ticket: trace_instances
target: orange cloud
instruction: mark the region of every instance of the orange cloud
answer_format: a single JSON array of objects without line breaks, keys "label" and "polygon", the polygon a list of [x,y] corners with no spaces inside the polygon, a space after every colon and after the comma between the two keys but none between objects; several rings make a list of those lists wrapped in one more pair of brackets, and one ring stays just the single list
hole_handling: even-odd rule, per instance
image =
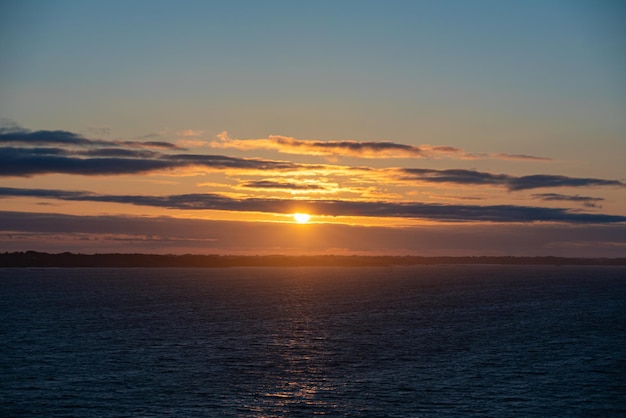
[{"label": "orange cloud", "polygon": [[296,139],[298,138],[276,135],[270,135],[266,138],[254,139],[234,139],[229,137],[225,131],[217,135],[219,140],[211,142],[211,148],[232,148],[242,150],[255,150],[259,149],[274,150],[282,153],[331,157],[345,156],[370,159],[377,158],[443,158],[466,159],[495,159],[518,160],[534,160],[545,161],[549,158],[518,154],[496,153],[469,153],[459,148],[448,146],[434,146],[426,144],[417,146],[402,144],[386,141],[375,141],[335,140],[325,141]]}]

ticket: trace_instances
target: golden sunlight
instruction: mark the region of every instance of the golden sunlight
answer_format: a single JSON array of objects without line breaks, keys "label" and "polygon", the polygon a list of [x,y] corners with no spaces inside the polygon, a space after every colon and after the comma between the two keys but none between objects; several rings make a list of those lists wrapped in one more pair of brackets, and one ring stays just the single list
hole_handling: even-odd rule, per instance
[{"label": "golden sunlight", "polygon": [[299,223],[307,223],[310,219],[311,218],[309,214],[303,213],[294,213],[293,216],[296,222]]}]

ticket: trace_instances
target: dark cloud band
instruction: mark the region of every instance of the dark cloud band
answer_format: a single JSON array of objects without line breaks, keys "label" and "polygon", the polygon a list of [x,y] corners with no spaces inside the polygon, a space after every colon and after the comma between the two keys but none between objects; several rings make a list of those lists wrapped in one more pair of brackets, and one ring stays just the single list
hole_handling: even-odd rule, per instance
[{"label": "dark cloud band", "polygon": [[591,225],[587,224],[454,224],[420,225],[404,228],[395,228],[338,224],[315,224],[315,234],[307,234],[307,240],[294,240],[294,232],[302,233],[301,226],[287,223],[226,221],[164,217],[112,216],[82,216],[48,213],[0,212],[0,251],[25,251],[35,249],[40,251],[93,253],[112,252],[136,253],[138,248],[145,252],[189,254],[194,253],[204,254],[213,253],[232,254],[241,251],[251,254],[299,251],[306,254],[328,253],[329,241],[333,246],[332,254],[337,254],[337,248],[367,254],[465,255],[545,255],[546,251],[553,255],[584,257],[623,257],[626,240],[626,224]]},{"label": "dark cloud band", "polygon": [[129,195],[105,195],[88,192],[45,189],[0,188],[0,197],[25,197],[44,198],[74,201],[108,202],[174,209],[197,210],[215,210],[278,213],[285,214],[299,212],[330,216],[358,216],[425,219],[443,221],[520,222],[610,223],[626,222],[626,216],[580,213],[560,208],[547,208],[526,206],[504,205],[481,206],[475,205],[451,205],[410,202],[405,203],[331,200],[289,200],[256,198],[236,199],[217,194],[187,194],[163,196]]},{"label": "dark cloud band", "polygon": [[0,149],[0,176],[19,176],[26,177],[53,173],[91,176],[98,175],[109,175],[136,174],[198,166],[213,169],[284,170],[296,169],[303,166],[286,162],[238,158],[216,155],[159,155],[155,157],[151,154],[121,150],[101,149],[96,152],[83,154],[101,156],[94,158],[79,158],[72,155],[77,153],[55,148],[23,148],[5,147]]},{"label": "dark cloud band", "polygon": [[0,144],[16,144],[29,146],[38,145],[51,145],[70,146],[87,147],[112,146],[138,148],[156,148],[165,150],[172,149],[170,150],[181,149],[176,145],[170,142],[158,141],[147,141],[99,140],[88,139],[78,134],[72,132],[61,130],[46,130],[32,131],[14,125],[6,127],[0,127]]},{"label": "dark cloud band", "polygon": [[443,170],[412,168],[398,170],[398,177],[403,180],[413,180],[432,183],[448,183],[464,185],[480,185],[501,186],[505,187],[511,191],[517,191],[540,188],[555,187],[579,187],[602,186],[613,186],[622,187],[626,186],[625,184],[617,180],[612,180],[589,178],[580,178],[557,175],[543,175],[545,174],[523,176],[517,177],[505,174],[498,174],[460,169],[451,169]]}]

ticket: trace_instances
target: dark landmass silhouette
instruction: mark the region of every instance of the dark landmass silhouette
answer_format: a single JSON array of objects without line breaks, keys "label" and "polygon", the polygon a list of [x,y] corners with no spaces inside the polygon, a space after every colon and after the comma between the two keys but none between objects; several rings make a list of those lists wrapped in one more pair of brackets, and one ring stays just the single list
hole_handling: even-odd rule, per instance
[{"label": "dark landmass silhouette", "polygon": [[626,258],[573,258],[548,256],[526,257],[502,256],[486,256],[456,257],[450,256],[434,257],[412,256],[358,256],[320,255],[300,256],[278,255],[248,256],[222,255],[170,255],[113,253],[109,254],[76,254],[67,252],[56,254],[32,251],[6,253],[0,254],[0,267],[115,267],[119,268],[136,267],[153,267],[157,268],[178,267],[200,267],[204,268],[237,267],[287,267],[310,266],[351,266],[356,267],[428,265],[445,264],[537,265],[626,266]]}]

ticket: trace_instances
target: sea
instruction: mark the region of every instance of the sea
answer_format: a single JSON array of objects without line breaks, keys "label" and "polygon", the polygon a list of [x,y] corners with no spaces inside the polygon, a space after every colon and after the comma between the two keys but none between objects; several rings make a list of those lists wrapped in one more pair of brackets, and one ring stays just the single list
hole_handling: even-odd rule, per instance
[{"label": "sea", "polygon": [[0,269],[0,417],[309,417],[317,415],[336,417],[503,417],[509,416],[626,417],[626,267],[451,265],[375,267],[188,268],[46,268]]}]

